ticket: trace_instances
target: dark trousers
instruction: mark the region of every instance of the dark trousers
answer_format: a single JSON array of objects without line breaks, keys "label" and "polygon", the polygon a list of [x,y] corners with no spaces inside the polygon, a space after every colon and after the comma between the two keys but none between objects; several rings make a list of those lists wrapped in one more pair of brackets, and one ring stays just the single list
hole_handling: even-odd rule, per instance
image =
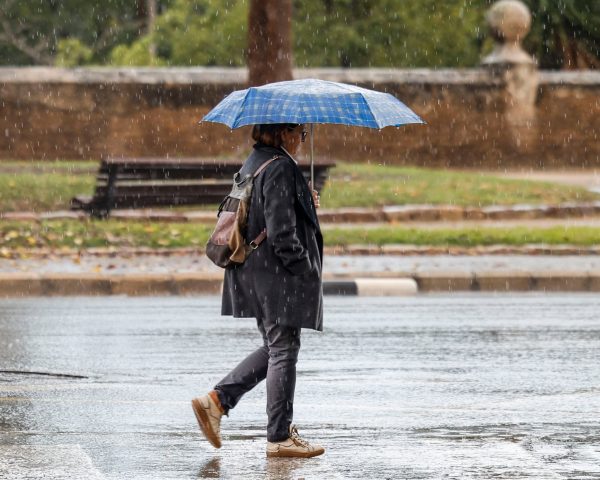
[{"label": "dark trousers", "polygon": [[268,416],[267,433],[267,441],[276,442],[287,439],[289,435],[289,429],[293,416],[293,404],[296,379],[296,366],[300,345],[300,328],[283,327],[265,318],[257,318],[257,325],[263,339],[263,346],[249,355],[218,383],[214,388],[217,392],[222,406],[226,412],[235,407],[242,396],[265,378],[267,382],[267,406],[266,411]]}]

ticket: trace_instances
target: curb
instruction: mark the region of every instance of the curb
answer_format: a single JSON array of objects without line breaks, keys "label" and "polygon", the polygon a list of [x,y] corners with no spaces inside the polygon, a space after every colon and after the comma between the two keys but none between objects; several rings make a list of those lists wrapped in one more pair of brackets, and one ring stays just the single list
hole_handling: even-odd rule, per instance
[{"label": "curb", "polygon": [[172,295],[183,295],[202,294],[207,295],[220,294],[222,286],[222,274],[150,274],[114,275],[82,274],[45,274],[41,275],[16,273],[0,275],[0,297],[72,296],[124,295],[131,296]]},{"label": "curb", "polygon": [[522,220],[545,219],[559,219],[600,215],[600,201],[593,202],[577,203],[573,202],[553,205],[525,205],[474,207],[464,207],[452,205],[407,205],[387,206],[376,208],[355,208],[319,209],[319,220],[323,223],[373,223],[420,222],[441,222],[495,220]]},{"label": "curb", "polygon": [[409,278],[357,278],[354,280],[356,284],[358,296],[403,296],[414,295],[418,293],[418,286],[416,281],[412,278],[408,277]]},{"label": "curb", "polygon": [[447,292],[460,291],[483,292],[600,292],[600,272],[576,272],[554,271],[527,272],[519,271],[489,272],[485,271],[475,272],[448,272],[438,271],[425,274],[418,274],[414,276],[421,292]]},{"label": "curb", "polygon": [[[404,256],[459,255],[475,256],[480,255],[515,255],[538,256],[544,255],[561,256],[593,256],[600,255],[600,246],[581,246],[565,244],[558,245],[533,244],[518,246],[497,245],[466,247],[444,246],[421,246],[405,244],[388,244],[380,246],[371,245],[324,246],[325,255],[343,255],[352,256],[356,255],[377,256],[393,255]],[[156,248],[146,247],[121,247],[93,247],[84,249],[66,248],[18,248],[12,249],[0,248],[0,259],[40,258],[41,259],[53,257],[62,258],[68,257],[91,256],[96,257],[129,258],[147,255],[166,257],[173,257],[191,255],[204,255],[204,249],[199,247]]]},{"label": "curb", "polygon": [[[509,206],[463,207],[451,205],[408,205],[388,206],[372,208],[352,207],[319,210],[319,219],[321,223],[377,223],[450,221],[558,219],[600,215],[600,201],[580,203],[571,202],[553,205],[530,205],[526,204]],[[115,210],[110,214],[112,219],[125,221],[129,220],[140,221],[214,224],[216,220],[216,212],[211,210],[200,210],[184,212],[173,212],[166,210],[138,209],[140,210]],[[63,210],[43,213],[29,212],[10,212],[0,213],[0,219],[20,221],[70,220],[84,220],[90,218],[85,212],[79,211]]]},{"label": "curb", "polygon": [[323,291],[324,295],[339,296],[402,296],[415,295],[418,291],[418,287],[416,282],[413,278],[407,277],[401,278],[358,278],[351,280],[325,280],[323,283]]},{"label": "curb", "polygon": [[[436,271],[401,277],[364,276],[356,278],[349,276],[335,278],[327,276],[323,283],[324,295],[361,296],[404,296],[430,292],[600,292],[600,272],[539,272],[533,273],[516,271],[510,272],[485,272]],[[8,273],[0,276],[0,297],[81,296],[116,295],[139,296],[168,295],[219,295],[222,289],[222,274],[142,274],[120,275],[78,274],[52,274]]]},{"label": "curb", "polygon": [[420,255],[424,256],[437,255],[466,255],[470,256],[481,255],[517,255],[538,256],[542,255],[565,256],[573,256],[600,255],[600,246],[581,246],[564,244],[560,245],[532,244],[519,246],[497,245],[468,247],[440,246],[421,246],[402,244],[388,244],[380,246],[371,245],[326,246],[323,251],[327,255],[369,256],[402,255]]}]

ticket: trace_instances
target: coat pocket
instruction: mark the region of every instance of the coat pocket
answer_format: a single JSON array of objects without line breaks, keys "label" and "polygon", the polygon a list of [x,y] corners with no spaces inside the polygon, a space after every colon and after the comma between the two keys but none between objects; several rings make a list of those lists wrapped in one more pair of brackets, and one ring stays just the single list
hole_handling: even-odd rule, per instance
[{"label": "coat pocket", "polygon": [[310,272],[299,275],[285,275],[278,284],[279,295],[278,304],[278,318],[280,323],[289,326],[300,326],[315,319],[315,307],[319,302],[319,296],[321,291],[320,282],[317,271],[313,268]]}]

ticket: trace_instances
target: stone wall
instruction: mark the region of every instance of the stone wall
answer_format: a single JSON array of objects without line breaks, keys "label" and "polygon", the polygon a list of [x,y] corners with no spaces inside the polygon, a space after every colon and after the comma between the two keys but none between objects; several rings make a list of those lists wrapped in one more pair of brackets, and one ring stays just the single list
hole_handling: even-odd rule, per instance
[{"label": "stone wall", "polygon": [[[418,165],[485,168],[526,167],[600,167],[600,72],[535,72],[537,85],[532,116],[519,114],[519,98],[510,90],[524,81],[518,73],[481,68],[467,70],[307,69],[294,71],[295,78],[319,78],[361,85],[394,94],[426,120],[428,124],[376,130],[324,125],[315,128],[315,146],[318,158]],[[158,69],[106,69],[0,68],[0,159],[97,159],[105,155],[142,156],[243,156],[250,146],[248,127],[232,132],[225,126],[214,124],[197,124],[203,115],[233,89],[245,88],[246,69],[188,68]]]}]

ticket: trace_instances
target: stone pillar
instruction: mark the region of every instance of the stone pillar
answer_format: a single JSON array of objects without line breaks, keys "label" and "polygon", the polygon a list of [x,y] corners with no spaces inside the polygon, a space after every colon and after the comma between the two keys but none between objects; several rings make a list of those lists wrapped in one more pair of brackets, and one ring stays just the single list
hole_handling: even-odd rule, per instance
[{"label": "stone pillar", "polygon": [[486,16],[495,45],[493,52],[482,60],[482,64],[490,70],[491,75],[498,79],[502,89],[499,103],[500,113],[503,117],[507,142],[518,151],[526,152],[534,148],[538,138],[536,115],[536,103],[539,82],[537,67],[533,58],[521,48],[521,42],[530,30],[531,16],[529,9],[519,0],[500,0],[491,7]]}]

